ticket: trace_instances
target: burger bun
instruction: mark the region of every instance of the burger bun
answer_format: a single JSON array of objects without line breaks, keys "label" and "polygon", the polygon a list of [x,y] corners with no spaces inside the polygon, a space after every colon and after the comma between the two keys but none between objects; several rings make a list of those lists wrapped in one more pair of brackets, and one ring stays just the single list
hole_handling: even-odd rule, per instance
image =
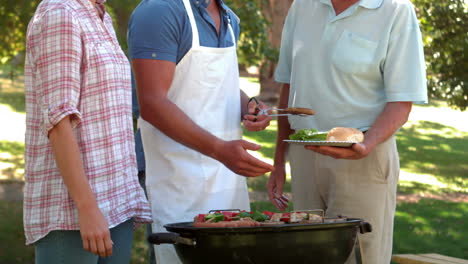
[{"label": "burger bun", "polygon": [[335,127],[328,132],[326,139],[328,141],[344,141],[359,142],[363,142],[364,140],[364,134],[359,130],[354,128],[346,127]]}]

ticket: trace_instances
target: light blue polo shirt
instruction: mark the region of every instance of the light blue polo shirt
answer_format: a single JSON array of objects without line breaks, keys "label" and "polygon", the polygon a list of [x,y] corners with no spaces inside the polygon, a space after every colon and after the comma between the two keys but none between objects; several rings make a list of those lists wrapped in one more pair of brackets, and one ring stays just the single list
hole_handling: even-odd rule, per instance
[{"label": "light blue polo shirt", "polygon": [[[190,22],[182,0],[142,0],[133,12],[130,19],[128,29],[128,43],[130,60],[135,59],[152,59],[168,61],[178,63],[190,49],[192,45],[192,31]],[[206,9],[211,0],[190,0],[197,26],[201,46],[212,47],[228,47],[233,46],[238,39],[240,30],[239,25],[239,18],[226,6],[222,0],[219,0],[221,8],[220,12],[221,16],[220,34],[217,33],[214,22]],[[135,136],[135,146],[139,171],[145,171],[145,162],[141,136],[138,130]],[[133,88],[132,95],[133,114],[139,118],[139,108],[135,90],[136,86],[132,75],[132,84]],[[228,22],[232,26],[236,40],[233,40],[230,32],[228,28]]]},{"label": "light blue polo shirt", "polygon": [[427,103],[427,94],[425,66],[422,39],[417,19],[412,4],[407,0],[362,0],[336,16],[330,0],[295,0],[288,14],[283,31],[279,62],[275,74],[276,81],[291,84],[289,100],[289,106],[306,107],[316,110],[315,117],[295,117],[289,118],[292,129],[313,128],[325,131],[337,126],[354,127],[364,131],[370,128],[387,103],[397,101],[411,101],[415,103]]}]

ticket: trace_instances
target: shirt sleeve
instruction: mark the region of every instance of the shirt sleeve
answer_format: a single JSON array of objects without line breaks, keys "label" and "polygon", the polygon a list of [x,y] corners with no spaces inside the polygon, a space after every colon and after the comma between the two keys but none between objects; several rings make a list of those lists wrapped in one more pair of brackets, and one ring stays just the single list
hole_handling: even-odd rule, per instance
[{"label": "shirt sleeve", "polygon": [[80,33],[80,26],[69,10],[62,8],[56,8],[45,13],[35,26],[33,30],[40,31],[35,33],[38,39],[31,48],[36,67],[36,73],[37,89],[35,92],[42,112],[43,120],[43,130],[46,134],[66,116],[71,115],[72,124],[75,128],[81,120],[81,114],[78,109],[78,104],[80,95],[81,79],[80,73],[82,58],[82,47]]},{"label": "shirt sleeve", "polygon": [[415,103],[427,103],[427,89],[425,63],[424,56],[422,38],[415,12],[412,6],[408,5],[406,9],[399,16],[399,21],[395,24],[395,28],[390,39],[383,70],[386,97],[388,102],[401,101],[411,101]]},{"label": "shirt sleeve", "polygon": [[128,36],[129,54],[132,59],[153,59],[169,61],[176,63],[179,44],[180,44],[181,20],[184,16],[177,8],[162,1],[144,1],[135,10],[132,15],[129,23]]},{"label": "shirt sleeve", "polygon": [[291,6],[285,21],[285,24],[283,28],[281,44],[278,64],[275,73],[275,80],[280,83],[290,83],[291,79],[292,57],[292,45],[293,35],[295,23],[295,6],[296,1],[294,1]]}]

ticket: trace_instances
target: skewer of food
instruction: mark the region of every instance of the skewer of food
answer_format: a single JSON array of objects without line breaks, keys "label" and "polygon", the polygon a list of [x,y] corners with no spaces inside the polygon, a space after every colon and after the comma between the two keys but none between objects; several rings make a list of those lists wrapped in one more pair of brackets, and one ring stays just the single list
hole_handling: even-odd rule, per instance
[{"label": "skewer of food", "polygon": [[300,223],[300,224],[319,223],[324,223],[324,218],[316,213],[312,213],[307,211],[301,212],[299,211],[280,213],[266,211],[260,212],[256,211],[252,212],[242,211],[238,212],[228,211],[217,211],[207,214],[200,214],[195,217],[193,225],[195,227],[244,227],[263,226],[276,225]]}]

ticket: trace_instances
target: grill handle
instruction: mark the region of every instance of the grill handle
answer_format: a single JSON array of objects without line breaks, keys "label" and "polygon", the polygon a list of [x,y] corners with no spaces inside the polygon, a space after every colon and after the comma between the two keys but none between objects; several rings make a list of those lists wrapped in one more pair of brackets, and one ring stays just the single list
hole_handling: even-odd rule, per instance
[{"label": "grill handle", "polygon": [[196,245],[196,241],[192,239],[183,237],[182,238],[179,234],[171,232],[168,232],[164,233],[153,233],[149,235],[147,241],[151,244],[158,244],[156,245],[165,244],[182,244],[191,246],[195,246]]},{"label": "grill handle", "polygon": [[363,234],[367,233],[372,232],[372,227],[370,223],[362,221],[361,223],[360,221],[359,229],[361,234]]}]

